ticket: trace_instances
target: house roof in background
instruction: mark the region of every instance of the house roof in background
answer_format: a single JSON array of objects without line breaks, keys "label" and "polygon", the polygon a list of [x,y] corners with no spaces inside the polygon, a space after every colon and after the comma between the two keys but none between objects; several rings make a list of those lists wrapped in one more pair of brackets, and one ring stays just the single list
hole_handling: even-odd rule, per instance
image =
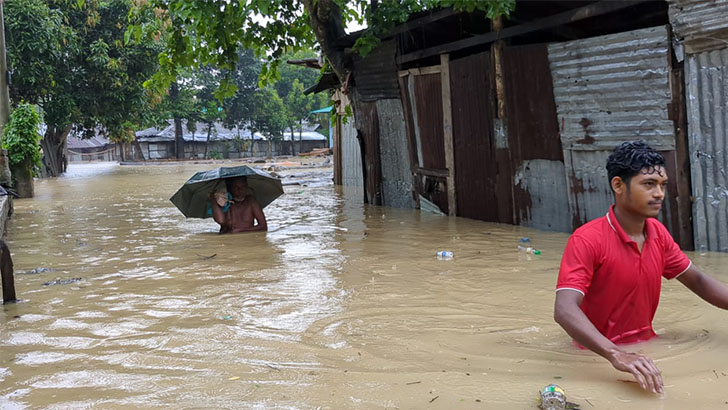
[{"label": "house roof in background", "polygon": [[[267,138],[259,133],[251,134],[250,129],[238,127],[231,129],[225,128],[220,122],[214,123],[210,135],[210,141],[217,141],[232,140],[236,138],[247,139],[264,140]],[[137,139],[142,142],[161,142],[174,140],[174,129],[173,120],[167,120],[167,127],[152,127],[136,132]],[[186,121],[183,120],[182,128],[183,130],[183,139],[188,142],[206,142],[208,130],[206,123],[197,123],[195,131],[188,131]],[[320,125],[304,123],[303,128],[303,140],[311,140],[326,139],[326,137],[315,131]],[[285,129],[283,140],[290,140],[290,129]],[[294,130],[297,140],[298,136],[298,131]]]},{"label": "house roof in background", "polygon": [[67,136],[67,147],[70,149],[74,149],[95,148],[104,147],[108,145],[110,141],[106,136],[99,134],[93,137],[89,138],[81,138],[80,134],[72,133]]}]

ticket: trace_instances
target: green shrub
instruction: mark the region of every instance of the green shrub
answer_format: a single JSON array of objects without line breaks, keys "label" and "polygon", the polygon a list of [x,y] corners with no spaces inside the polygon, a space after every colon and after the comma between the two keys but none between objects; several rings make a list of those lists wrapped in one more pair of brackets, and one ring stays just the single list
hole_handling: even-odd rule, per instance
[{"label": "green shrub", "polygon": [[41,136],[38,132],[38,127],[40,123],[40,116],[32,105],[22,103],[11,113],[10,120],[5,126],[3,130],[2,143],[2,148],[7,149],[9,158],[9,165],[12,168],[29,161],[31,165],[40,165],[40,159],[41,155],[40,144]]}]

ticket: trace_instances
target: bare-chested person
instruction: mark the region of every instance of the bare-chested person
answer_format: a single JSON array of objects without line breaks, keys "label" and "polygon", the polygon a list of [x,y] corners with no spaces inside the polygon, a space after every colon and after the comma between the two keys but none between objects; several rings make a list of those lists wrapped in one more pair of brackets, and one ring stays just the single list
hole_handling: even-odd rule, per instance
[{"label": "bare-chested person", "polygon": [[[255,231],[267,231],[267,223],[261,207],[254,196],[248,194],[247,189],[248,189],[246,177],[226,178],[225,180],[227,191],[231,196],[233,200],[229,200],[227,193],[221,192],[213,193],[212,208],[213,219],[221,226],[220,233],[231,233]],[[224,211],[225,203],[229,203],[229,207]]]}]

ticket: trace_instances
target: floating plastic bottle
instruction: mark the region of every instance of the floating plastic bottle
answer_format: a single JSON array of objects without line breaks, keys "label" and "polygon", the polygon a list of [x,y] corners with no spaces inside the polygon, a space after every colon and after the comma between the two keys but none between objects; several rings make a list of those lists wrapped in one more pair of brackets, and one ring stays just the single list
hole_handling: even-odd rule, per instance
[{"label": "floating plastic bottle", "polygon": [[454,256],[452,251],[438,251],[436,254],[437,258],[443,260],[448,260],[453,258]]},{"label": "floating plastic bottle", "polygon": [[563,389],[557,385],[553,384],[550,384],[539,391],[539,408],[543,410],[579,410],[582,408],[579,404],[567,401],[565,393]]},{"label": "floating plastic bottle", "polygon": [[539,399],[540,399],[539,407],[543,410],[563,410],[567,409],[567,404],[565,394],[563,389],[557,385],[551,384],[541,390]]},{"label": "floating plastic bottle", "polygon": [[532,247],[528,247],[519,245],[518,248],[520,251],[525,252],[530,254],[539,255],[541,254],[541,251],[536,249]]}]

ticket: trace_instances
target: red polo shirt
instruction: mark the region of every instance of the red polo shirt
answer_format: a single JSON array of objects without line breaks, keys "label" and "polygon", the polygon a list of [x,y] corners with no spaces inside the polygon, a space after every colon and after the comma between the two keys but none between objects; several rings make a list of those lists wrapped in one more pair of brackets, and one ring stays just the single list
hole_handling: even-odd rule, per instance
[{"label": "red polo shirt", "polygon": [[569,239],[562,258],[556,290],[571,289],[581,292],[584,296],[581,306],[583,312],[601,333],[615,343],[622,344],[644,341],[656,336],[651,326],[659,301],[662,277],[670,279],[677,277],[689,268],[691,261],[680,249],[664,226],[655,218],[646,219],[646,237],[641,254],[635,241],[629,238],[617,221],[613,204],[607,215],[589,222],[575,231]]}]

